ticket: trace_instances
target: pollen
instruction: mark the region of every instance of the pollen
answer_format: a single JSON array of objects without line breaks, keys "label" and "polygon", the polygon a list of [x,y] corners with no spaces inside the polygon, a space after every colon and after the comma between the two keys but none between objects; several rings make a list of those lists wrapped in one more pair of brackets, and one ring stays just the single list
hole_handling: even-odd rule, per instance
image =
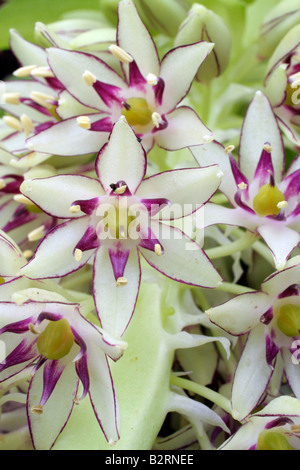
[{"label": "pollen", "polygon": [[76,118],[78,125],[82,128],[88,130],[91,128],[91,124],[90,119],[88,116],[80,116]]},{"label": "pollen", "polygon": [[4,123],[8,126],[15,130],[22,132],[23,128],[22,124],[20,120],[11,116],[4,116],[3,119]]},{"label": "pollen", "polygon": [[270,144],[265,144],[263,147],[263,149],[269,153],[273,152],[272,151],[272,148]]},{"label": "pollen", "polygon": [[157,243],[156,245],[155,243],[154,250],[157,256],[161,256],[162,252],[162,250],[161,245]]},{"label": "pollen", "polygon": [[228,154],[232,152],[235,148],[235,147],[234,145],[231,145],[227,146],[224,150],[226,155],[227,154]]},{"label": "pollen", "polygon": [[162,120],[161,115],[157,112],[153,112],[151,118],[153,123],[156,128],[159,128],[160,124],[162,124],[163,121]]},{"label": "pollen", "polygon": [[116,282],[116,286],[118,287],[126,285],[128,282],[126,278],[124,277],[119,277]]},{"label": "pollen", "polygon": [[69,210],[71,214],[75,214],[80,212],[81,210],[81,209],[80,205],[72,205]]},{"label": "pollen", "polygon": [[53,106],[53,102],[57,102],[56,98],[51,95],[46,94],[41,92],[35,91],[30,94],[31,99],[41,106],[47,109],[51,109]]},{"label": "pollen", "polygon": [[122,194],[126,191],[127,187],[127,185],[122,185],[122,186],[117,188],[114,190],[114,194],[118,194],[116,195]]},{"label": "pollen", "polygon": [[81,261],[83,253],[82,250],[78,249],[76,249],[74,255],[76,261],[79,262]]},{"label": "pollen", "polygon": [[277,206],[279,209],[286,208],[288,206],[288,202],[284,200],[282,201],[280,201],[277,205]]},{"label": "pollen", "polygon": [[28,259],[31,258],[33,255],[33,251],[28,249],[29,250],[25,250],[23,253],[23,257],[26,259]]},{"label": "pollen", "polygon": [[22,123],[26,138],[27,137],[29,137],[30,133],[34,131],[34,125],[32,121],[26,114],[22,114],[20,118],[21,123]]},{"label": "pollen", "polygon": [[29,241],[37,241],[44,237],[45,233],[44,232],[45,227],[46,226],[42,225],[30,232],[29,233],[27,236]]},{"label": "pollen", "polygon": [[31,205],[33,206],[35,205],[32,201],[22,194],[16,194],[18,195],[14,195],[13,198],[15,201],[21,204],[27,205]]},{"label": "pollen", "polygon": [[40,334],[40,333],[36,328],[34,324],[30,323],[29,322],[28,328],[30,332],[36,335]]},{"label": "pollen", "polygon": [[4,93],[3,95],[3,99],[6,104],[12,104],[16,105],[20,104],[20,97],[21,97],[19,93]]},{"label": "pollen", "polygon": [[49,67],[41,66],[42,67],[38,67],[32,70],[31,75],[36,76],[34,77],[51,78],[55,77],[55,76]]},{"label": "pollen", "polygon": [[109,48],[110,52],[119,60],[124,63],[129,63],[133,61],[133,57],[120,47],[116,45],[110,45]]},{"label": "pollen", "polygon": [[27,77],[31,74],[32,70],[36,69],[37,66],[35,65],[26,65],[28,66],[24,66],[17,69],[13,72],[13,75],[19,78],[22,78]]},{"label": "pollen", "polygon": [[40,415],[43,414],[43,406],[41,405],[34,405],[31,409],[32,413],[36,415]]},{"label": "pollen", "polygon": [[242,182],[238,184],[238,188],[242,190],[243,190],[247,189],[247,185],[248,186],[245,182]]},{"label": "pollen", "polygon": [[152,73],[149,73],[146,78],[147,82],[149,85],[153,86],[157,85],[158,81],[158,77]]},{"label": "pollen", "polygon": [[87,86],[91,86],[97,81],[96,76],[92,73],[88,71],[85,71],[82,76],[82,77],[84,81]]}]

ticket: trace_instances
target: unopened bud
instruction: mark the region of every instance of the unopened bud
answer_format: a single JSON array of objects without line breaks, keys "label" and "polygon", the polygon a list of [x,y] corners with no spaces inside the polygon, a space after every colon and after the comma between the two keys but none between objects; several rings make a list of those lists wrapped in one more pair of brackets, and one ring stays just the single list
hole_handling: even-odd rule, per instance
[{"label": "unopened bud", "polygon": [[158,32],[173,37],[176,35],[180,25],[186,16],[188,9],[188,2],[184,1],[164,0],[143,0],[137,7],[142,18],[147,27],[154,29]]}]

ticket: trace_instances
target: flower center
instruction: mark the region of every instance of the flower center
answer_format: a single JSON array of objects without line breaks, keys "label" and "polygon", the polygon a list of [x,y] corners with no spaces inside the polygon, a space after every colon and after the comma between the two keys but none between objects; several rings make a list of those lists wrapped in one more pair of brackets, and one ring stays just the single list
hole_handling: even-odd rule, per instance
[{"label": "flower center", "polygon": [[286,438],[282,433],[273,431],[266,430],[261,432],[258,438],[256,450],[295,450],[291,446]]},{"label": "flower center", "polygon": [[144,98],[138,98],[132,97],[127,100],[122,110],[121,114],[126,118],[127,122],[131,125],[139,125],[144,126],[149,124],[152,120],[152,113],[147,102]]},{"label": "flower center", "polygon": [[46,328],[39,336],[37,341],[37,345],[40,355],[50,360],[57,360],[62,358],[68,354],[74,344],[74,337],[69,324],[66,319],[61,319],[57,321],[50,321]]},{"label": "flower center", "polygon": [[300,307],[296,305],[292,304],[287,304],[282,306],[276,316],[278,328],[288,337],[293,337],[299,335],[300,327]]},{"label": "flower center", "polygon": [[264,184],[260,189],[258,193],[255,197],[253,201],[253,209],[259,216],[263,217],[273,215],[278,215],[281,209],[277,206],[280,202],[284,201],[284,196],[282,192],[274,185],[268,184]]}]

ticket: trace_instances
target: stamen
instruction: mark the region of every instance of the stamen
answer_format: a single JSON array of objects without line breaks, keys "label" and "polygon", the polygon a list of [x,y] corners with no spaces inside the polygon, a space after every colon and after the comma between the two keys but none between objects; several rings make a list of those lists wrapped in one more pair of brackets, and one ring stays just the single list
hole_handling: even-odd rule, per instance
[{"label": "stamen", "polygon": [[119,277],[117,280],[116,285],[117,287],[121,286],[126,285],[128,281],[127,280],[125,277]]},{"label": "stamen", "polygon": [[82,250],[78,249],[76,249],[74,255],[76,261],[79,262],[81,261],[83,253]]},{"label": "stamen", "polygon": [[133,57],[120,47],[116,45],[110,45],[109,48],[110,52],[119,60],[124,63],[128,63],[133,62]]},{"label": "stamen", "polygon": [[146,78],[147,82],[149,85],[153,86],[157,85],[158,81],[158,77],[155,75],[151,73],[149,73]]},{"label": "stamen", "polygon": [[230,145],[226,147],[224,151],[225,151],[225,154],[228,154],[232,152],[235,148],[235,147],[234,145]]},{"label": "stamen", "polygon": [[32,201],[22,194],[17,194],[13,196],[13,199],[17,202],[21,204],[23,204],[33,206],[35,205]]},{"label": "stamen", "polygon": [[81,210],[81,209],[80,205],[72,205],[69,210],[71,214],[75,214],[80,212]]},{"label": "stamen", "polygon": [[88,71],[85,71],[82,76],[83,79],[86,84],[86,85],[91,86],[97,81],[97,79],[95,75]]},{"label": "stamen", "polygon": [[288,206],[288,202],[284,200],[282,201],[280,201],[277,205],[277,206],[279,209],[286,208]]},{"label": "stamen", "polygon": [[3,95],[3,99],[6,104],[13,104],[17,105],[20,104],[20,99],[21,95],[18,93],[4,93]]},{"label": "stamen", "polygon": [[155,244],[154,249],[155,252],[157,256],[161,256],[162,252],[161,245],[159,244]]},{"label": "stamen", "polygon": [[291,431],[295,433],[300,433],[300,425],[291,425],[290,428]]},{"label": "stamen", "polygon": [[13,72],[13,75],[20,78],[27,77],[31,74],[32,70],[33,70],[38,66],[34,65],[29,65],[27,66],[23,66],[17,69]]},{"label": "stamen", "polygon": [[159,128],[160,124],[164,123],[163,122],[163,121],[160,114],[157,112],[153,112],[151,117],[152,119],[152,121],[156,128]]},{"label": "stamen", "polygon": [[33,251],[31,250],[25,250],[23,253],[23,257],[27,259],[31,258],[33,255]]},{"label": "stamen", "polygon": [[34,125],[32,121],[26,114],[22,114],[20,118],[22,124],[24,129],[25,135],[27,137],[29,137],[30,133],[34,131]]},{"label": "stamen", "polygon": [[121,185],[123,186],[117,188],[114,190],[114,194],[122,194],[126,191],[127,187],[126,183],[125,185]]},{"label": "stamen", "polygon": [[75,405],[79,405],[80,403],[80,399],[77,397],[75,397],[74,400],[73,399]]},{"label": "stamen", "polygon": [[43,225],[41,225],[41,226],[36,229],[35,229],[28,234],[27,236],[29,241],[37,241],[44,237],[45,234],[44,233],[45,226]]},{"label": "stamen", "polygon": [[43,66],[39,67],[38,67],[32,70],[31,75],[35,76],[36,77],[51,78],[55,77],[55,76],[49,67]]},{"label": "stamen", "polygon": [[248,186],[246,183],[242,182],[237,185],[239,189],[243,190],[247,189],[247,185]]},{"label": "stamen", "polygon": [[2,179],[0,179],[0,191],[5,188],[6,184],[6,182]]},{"label": "stamen", "polygon": [[81,128],[89,130],[91,127],[90,118],[87,116],[80,116],[76,118],[78,124]]},{"label": "stamen", "polygon": [[20,132],[24,129],[23,128],[22,124],[19,119],[15,118],[11,116],[4,116],[3,119],[4,123],[8,126]]},{"label": "stamen", "polygon": [[269,153],[273,152],[272,151],[272,149],[271,145],[267,144],[266,143],[263,147],[263,149]]},{"label": "stamen", "polygon": [[43,406],[41,405],[36,405],[32,407],[31,410],[33,414],[40,415],[43,413]]},{"label": "stamen", "polygon": [[38,104],[43,107],[47,109],[51,109],[53,106],[53,102],[57,101],[56,98],[50,95],[36,91],[35,91],[31,93],[30,98]]},{"label": "stamen", "polygon": [[36,328],[34,324],[30,323],[29,322],[28,328],[30,332],[36,335],[40,334],[40,333]]},{"label": "stamen", "polygon": [[212,134],[210,135],[204,135],[203,138],[203,142],[205,143],[209,143],[213,141],[214,139],[214,135]]}]

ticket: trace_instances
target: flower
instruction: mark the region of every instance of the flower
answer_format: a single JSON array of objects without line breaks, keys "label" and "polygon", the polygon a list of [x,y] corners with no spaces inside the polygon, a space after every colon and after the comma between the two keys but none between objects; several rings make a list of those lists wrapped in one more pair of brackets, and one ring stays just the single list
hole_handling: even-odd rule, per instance
[{"label": "flower", "polygon": [[232,391],[232,404],[238,419],[243,418],[251,412],[258,404],[264,394],[273,371],[277,354],[281,352],[284,370],[288,381],[296,397],[300,398],[300,390],[299,385],[300,373],[298,355],[300,324],[300,298],[299,294],[300,272],[300,260],[298,256],[288,261],[286,268],[269,276],[262,284],[260,291],[246,293],[237,296],[221,305],[212,308],[207,311],[210,321],[222,328],[232,335],[241,335],[249,333],[247,341],[236,371]]},{"label": "flower", "polygon": [[268,100],[261,92],[257,92],[248,109],[243,125],[239,153],[239,165],[232,156],[230,147],[226,148],[216,142],[211,143],[207,146],[192,148],[192,153],[200,165],[206,165],[208,160],[212,160],[219,165],[224,175],[220,189],[227,197],[233,209],[210,203],[205,208],[204,225],[225,224],[243,227],[261,236],[271,250],[277,270],[282,269],[291,252],[299,243],[300,239],[299,232],[300,208],[298,198],[300,177],[300,172],[295,161],[283,178],[284,164],[283,142],[274,114]]},{"label": "flower", "polygon": [[[123,77],[101,60],[88,53],[52,48],[48,49],[48,59],[50,67],[58,81],[62,84],[72,97],[71,102],[67,95],[63,104],[59,101],[56,113],[63,118],[61,122],[27,140],[27,144],[32,150],[49,154],[73,156],[97,152],[107,140],[115,122],[123,115],[134,130],[147,152],[156,144],[161,147],[171,150],[180,149],[190,145],[199,145],[213,139],[213,133],[205,127],[196,113],[187,106],[178,106],[188,92],[198,69],[214,46],[210,43],[200,42],[171,49],[160,62],[156,48],[148,31],[142,22],[133,3],[129,0],[122,0],[118,7],[117,43],[110,46],[110,51],[120,59],[124,73]],[[84,105],[84,114],[78,115],[78,103]],[[76,107],[73,96],[78,102]]]},{"label": "flower", "polygon": [[28,264],[20,270],[21,274],[33,278],[59,277],[78,269],[94,256],[94,296],[102,326],[116,336],[121,335],[127,327],[135,305],[140,283],[140,269],[138,252],[142,254],[148,263],[172,279],[189,284],[215,287],[221,278],[199,246],[180,230],[166,223],[173,219],[178,219],[195,211],[207,201],[219,186],[221,175],[218,166],[177,170],[166,172],[144,179],[146,167],[146,156],[143,148],[125,119],[121,118],[114,126],[109,142],[100,150],[96,163],[96,169],[99,180],[79,175],[59,175],[54,177],[25,181],[22,187],[22,193],[48,214],[67,220],[47,235],[39,246],[34,256]]},{"label": "flower", "polygon": [[[47,292],[39,290],[40,301],[30,301],[31,289],[27,289],[29,300],[20,306],[10,302],[0,302],[0,337],[6,347],[6,358],[0,364],[0,381],[2,382],[26,369],[31,378],[27,398],[27,408],[29,427],[35,449],[50,449],[68,420],[74,405],[89,394],[96,418],[107,440],[112,444],[119,439],[118,406],[107,357],[118,360],[127,344],[115,341],[103,331],[82,316],[80,304],[66,302],[62,297],[61,301],[47,302]],[[79,381],[83,388],[81,397],[79,398]]]}]

